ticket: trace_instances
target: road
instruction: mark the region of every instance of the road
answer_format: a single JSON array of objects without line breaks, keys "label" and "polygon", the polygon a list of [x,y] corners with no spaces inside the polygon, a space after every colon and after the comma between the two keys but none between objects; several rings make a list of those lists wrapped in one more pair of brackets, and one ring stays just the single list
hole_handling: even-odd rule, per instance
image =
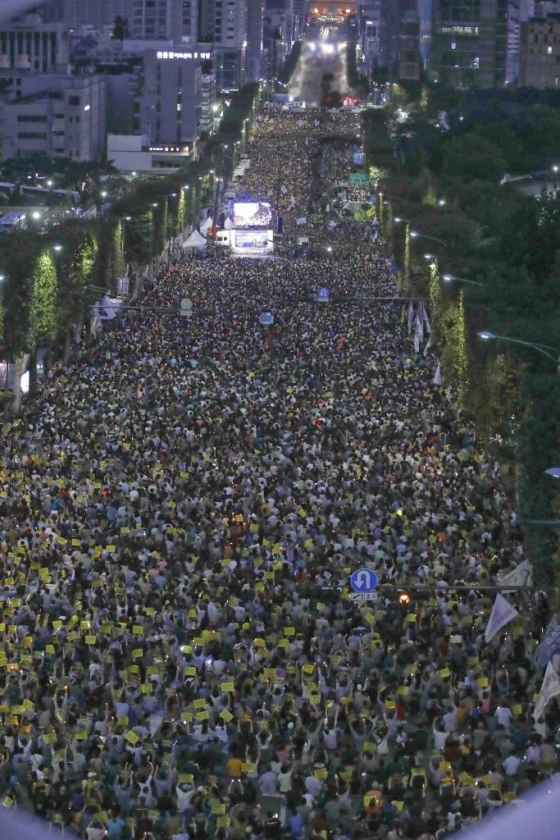
[{"label": "road", "polygon": [[305,40],[300,59],[289,88],[291,94],[294,98],[305,102],[307,106],[315,107],[320,104],[322,96],[322,81],[324,74],[329,73],[333,75],[333,83],[332,88],[337,90],[342,96],[347,92],[346,55],[345,45],[336,41],[323,39],[315,41]]}]

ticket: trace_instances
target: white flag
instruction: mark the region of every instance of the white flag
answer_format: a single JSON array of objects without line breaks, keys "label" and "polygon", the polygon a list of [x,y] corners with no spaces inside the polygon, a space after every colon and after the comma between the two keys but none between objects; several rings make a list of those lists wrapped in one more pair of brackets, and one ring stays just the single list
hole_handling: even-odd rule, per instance
[{"label": "white flag", "polygon": [[428,351],[431,346],[432,342],[432,335],[430,334],[428,338],[428,340],[425,346],[423,351],[423,355],[424,357],[427,355]]},{"label": "white flag", "polygon": [[509,622],[518,616],[518,612],[501,594],[497,594],[489,621],[485,633],[485,639],[486,643],[490,642],[499,630]]},{"label": "white flag", "polygon": [[424,324],[428,333],[431,333],[431,327],[428,315],[426,306],[424,304],[423,309],[423,314]]},{"label": "white flag", "polygon": [[560,678],[550,661],[547,666],[541,689],[540,689],[538,701],[533,713],[534,720],[538,720],[543,714],[547,705],[552,698],[560,694]]},{"label": "white flag", "polygon": [[415,330],[414,337],[414,349],[415,353],[419,353],[420,347],[420,336],[418,330]]},{"label": "white flag", "polygon": [[421,343],[423,340],[424,329],[423,325],[422,310],[423,305],[424,304],[420,303],[418,309],[416,317],[415,326],[415,330],[418,334],[419,340]]},{"label": "white flag", "polygon": [[517,567],[510,572],[506,573],[498,582],[499,586],[512,586],[512,588],[517,588],[523,586],[532,586],[532,574],[533,570],[530,561],[525,560],[517,565]]},{"label": "white flag", "polygon": [[414,317],[414,304],[412,300],[410,300],[408,306],[408,335],[410,335],[412,330],[412,326]]},{"label": "white flag", "polygon": [[440,386],[442,384],[441,367],[441,362],[438,361],[438,362],[434,375],[433,380],[433,384]]}]

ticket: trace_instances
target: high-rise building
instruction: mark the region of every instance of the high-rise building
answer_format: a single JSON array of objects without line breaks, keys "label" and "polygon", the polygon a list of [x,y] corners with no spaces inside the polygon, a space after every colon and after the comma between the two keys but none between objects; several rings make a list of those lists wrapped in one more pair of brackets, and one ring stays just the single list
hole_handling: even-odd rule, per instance
[{"label": "high-rise building", "polygon": [[408,10],[405,14],[401,23],[401,30],[399,60],[399,80],[419,81],[420,77],[421,65],[420,50],[420,20],[417,12]]},{"label": "high-rise building", "polygon": [[418,0],[419,30],[419,46],[423,70],[427,71],[429,67],[432,50],[433,16],[433,0]]},{"label": "high-rise building", "polygon": [[191,144],[197,139],[200,129],[201,83],[202,72],[200,63],[210,57],[210,53],[194,51],[178,50],[173,52],[149,50],[144,55],[144,82],[141,100],[141,134],[146,137],[150,145],[177,146],[181,147]]},{"label": "high-rise building", "polygon": [[508,0],[438,0],[434,4],[434,22],[432,59],[429,70],[430,77],[443,84],[458,88],[479,87],[499,87],[505,83],[508,30]]},{"label": "high-rise building", "polygon": [[116,18],[120,17],[129,22],[132,14],[132,0],[85,0],[63,0],[64,6],[64,20],[70,29],[76,29],[86,25],[90,25],[97,29],[114,24]]},{"label": "high-rise building", "polygon": [[0,29],[0,76],[6,77],[15,74],[31,74],[68,73],[69,64],[68,33],[65,24],[56,22],[52,23],[44,23],[38,15],[32,14],[15,19]]},{"label": "high-rise building", "polygon": [[133,40],[165,40],[170,38],[171,23],[170,6],[170,0],[132,0],[132,15],[130,23],[130,35]]},{"label": "high-rise building", "polygon": [[264,14],[264,0],[248,0],[247,19],[247,47],[246,70],[246,81],[253,81],[261,78],[263,74],[263,36]]},{"label": "high-rise building", "polygon": [[550,14],[546,17],[532,18],[521,24],[520,47],[520,66],[519,85],[527,87],[560,89],[560,14]]}]

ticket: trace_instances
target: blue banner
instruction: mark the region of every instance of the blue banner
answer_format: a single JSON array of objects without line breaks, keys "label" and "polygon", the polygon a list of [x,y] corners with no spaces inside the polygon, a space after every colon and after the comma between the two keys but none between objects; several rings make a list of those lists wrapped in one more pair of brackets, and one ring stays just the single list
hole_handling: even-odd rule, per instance
[{"label": "blue banner", "polygon": [[560,624],[556,618],[553,618],[549,624],[541,641],[537,650],[537,661],[540,667],[545,667],[555,654],[560,652]]}]

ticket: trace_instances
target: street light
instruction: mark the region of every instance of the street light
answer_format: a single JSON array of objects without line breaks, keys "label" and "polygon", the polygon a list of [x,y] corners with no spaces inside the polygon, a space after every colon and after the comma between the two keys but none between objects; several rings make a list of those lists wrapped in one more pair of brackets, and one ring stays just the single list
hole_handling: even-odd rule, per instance
[{"label": "street light", "polygon": [[445,242],[439,238],[424,234],[417,231],[410,231],[410,237],[415,238],[420,238],[429,239],[438,243],[445,247],[447,247]]},{"label": "street light", "polygon": [[[515,338],[495,334],[489,331],[479,331],[478,336],[485,340],[492,340],[503,341],[513,343],[531,348],[545,356],[549,359],[560,365],[559,349],[535,342],[530,342]],[[553,357],[552,353],[556,354]]]},{"label": "street light", "polygon": [[57,252],[59,252],[62,250],[63,246],[61,244],[57,244],[53,246],[53,250]]},{"label": "street light", "polygon": [[450,274],[446,274],[441,277],[446,282],[458,282],[470,284],[470,285],[483,286],[484,284],[480,282],[471,280],[466,278],[457,277]]},{"label": "street light", "polygon": [[554,478],[559,479],[560,479],[560,467],[552,467],[545,470],[545,474]]}]

